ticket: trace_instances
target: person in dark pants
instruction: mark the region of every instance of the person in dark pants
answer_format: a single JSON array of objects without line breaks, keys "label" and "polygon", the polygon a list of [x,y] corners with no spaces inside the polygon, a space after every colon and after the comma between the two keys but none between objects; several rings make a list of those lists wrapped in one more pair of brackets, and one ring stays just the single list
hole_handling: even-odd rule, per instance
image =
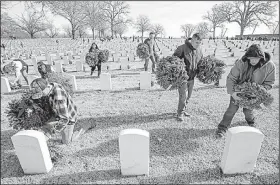
[{"label": "person in dark pants", "polygon": [[[96,65],[92,66],[90,66],[91,68],[91,74],[89,75],[93,75],[93,73],[97,66],[98,70],[98,79],[100,77],[101,71],[101,62],[102,64],[101,60],[98,59],[98,63]],[[89,52],[93,52],[95,50],[99,50],[99,49],[96,43],[92,43],[91,48],[90,46]]]},{"label": "person in dark pants", "polygon": [[[230,103],[221,121],[218,126],[216,133],[217,138],[224,136],[227,130],[230,125],[235,114],[238,111],[239,107],[238,105],[235,105],[235,100],[240,100],[240,96],[239,98],[237,94],[240,92],[234,92],[233,87],[237,84],[241,84],[245,82],[254,82],[263,86],[267,90],[271,89],[275,81],[275,66],[271,59],[270,54],[263,51],[259,44],[252,44],[248,49],[244,56],[239,60],[235,64],[231,70],[227,78],[227,84],[226,82],[227,89],[227,93],[231,95],[230,99]],[[252,110],[243,107],[243,112],[245,116],[245,120],[246,120],[249,126],[255,126],[255,118]]]},{"label": "person in dark pants", "polygon": [[149,49],[149,52],[150,56],[149,57],[145,59],[145,62],[144,67],[145,71],[148,71],[148,68],[149,60],[153,61],[152,62],[152,73],[155,73],[156,63],[159,61],[156,61],[157,57],[155,56],[157,55],[155,49],[155,35],[152,31],[151,33],[150,31],[149,38],[145,39],[144,43],[148,45]]}]

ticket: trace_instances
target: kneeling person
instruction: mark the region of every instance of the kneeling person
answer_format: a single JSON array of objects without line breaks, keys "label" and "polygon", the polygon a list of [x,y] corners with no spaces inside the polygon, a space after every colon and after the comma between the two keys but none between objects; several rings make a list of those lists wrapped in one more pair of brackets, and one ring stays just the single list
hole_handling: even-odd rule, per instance
[{"label": "kneeling person", "polygon": [[44,78],[39,78],[32,81],[31,86],[31,90],[33,94],[31,99],[38,99],[46,95],[49,99],[50,106],[54,113],[53,118],[50,119],[41,129],[48,138],[51,138],[52,134],[56,132],[61,132],[62,136],[62,143],[66,144],[70,143],[73,139],[77,139],[80,133],[84,133],[87,129],[82,127],[80,129],[76,135],[76,138],[73,138],[73,133],[74,127],[77,121],[77,107],[74,103],[71,96],[67,92],[60,84],[54,83],[48,83]]}]

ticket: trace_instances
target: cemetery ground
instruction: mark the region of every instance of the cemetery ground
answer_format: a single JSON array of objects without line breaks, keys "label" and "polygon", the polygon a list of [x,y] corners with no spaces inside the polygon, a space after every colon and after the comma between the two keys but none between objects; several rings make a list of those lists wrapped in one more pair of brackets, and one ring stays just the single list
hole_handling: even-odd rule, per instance
[{"label": "cemetery ground", "polygon": [[[253,174],[223,175],[219,168],[224,146],[225,139],[214,139],[215,131],[229,103],[229,96],[226,92],[226,88],[216,88],[212,85],[203,85],[196,80],[191,100],[186,108],[192,117],[185,117],[185,122],[178,122],[174,117],[177,110],[178,100],[178,91],[165,91],[156,84],[149,90],[139,90],[140,73],[143,69],[143,62],[134,62],[130,65],[135,66],[128,70],[118,70],[120,63],[113,63],[109,72],[112,76],[112,91],[100,91],[100,80],[97,76],[97,70],[91,78],[89,69],[86,65],[86,72],[75,72],[75,65],[66,66],[67,74],[76,75],[78,89],[73,98],[78,107],[79,115],[79,124],[96,124],[96,127],[82,135],[78,140],[68,145],[62,145],[59,140],[61,136],[57,135],[47,144],[55,157],[54,166],[48,174],[32,175],[24,175],[13,146],[11,138],[17,131],[13,131],[4,112],[9,102],[13,99],[21,96],[20,90],[9,94],[1,95],[1,183],[9,184],[28,183],[56,183],[67,183],[128,184],[155,184],[159,183],[186,184],[197,183],[218,184],[222,183],[243,184],[279,184],[279,85],[278,72],[279,67],[278,58],[274,60],[277,70],[277,78],[275,87],[270,91],[275,99],[270,109],[255,111],[257,127],[265,136]],[[121,131],[130,128],[136,128],[146,130],[150,133],[150,159],[149,176],[125,177],[121,175],[119,156],[118,138]],[[239,109],[234,118],[230,127],[246,125],[242,109]],[[106,64],[102,65],[102,73],[106,73]],[[154,82],[155,78],[153,73],[152,77]]]}]

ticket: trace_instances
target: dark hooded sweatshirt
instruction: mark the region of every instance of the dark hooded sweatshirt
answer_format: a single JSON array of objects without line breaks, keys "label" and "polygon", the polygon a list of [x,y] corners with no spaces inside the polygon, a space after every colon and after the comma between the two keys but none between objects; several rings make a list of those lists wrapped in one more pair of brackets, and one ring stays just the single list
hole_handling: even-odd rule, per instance
[{"label": "dark hooded sweatshirt", "polygon": [[189,77],[188,81],[194,80],[195,77],[198,72],[197,65],[198,63],[202,58],[203,57],[202,52],[200,48],[195,49],[187,39],[184,44],[178,47],[175,51],[173,55],[179,57],[180,59],[184,59],[184,62],[186,66],[186,70]]}]

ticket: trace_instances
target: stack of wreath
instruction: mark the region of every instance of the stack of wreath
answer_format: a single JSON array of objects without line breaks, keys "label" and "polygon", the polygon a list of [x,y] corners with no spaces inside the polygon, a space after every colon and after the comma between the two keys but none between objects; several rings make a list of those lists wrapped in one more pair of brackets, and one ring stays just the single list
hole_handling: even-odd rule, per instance
[{"label": "stack of wreath", "polygon": [[173,56],[169,56],[161,59],[157,65],[156,70],[156,78],[157,82],[162,88],[167,89],[173,90],[176,89],[181,86],[182,83],[187,81],[189,77],[188,78],[187,72],[185,69],[185,65],[183,61],[177,57]]},{"label": "stack of wreath", "polygon": [[144,43],[139,43],[141,44],[138,44],[136,53],[139,58],[144,59],[148,58],[150,54],[149,53],[149,49],[148,45]]},{"label": "stack of wreath", "polygon": [[269,107],[272,103],[274,99],[272,95],[269,93],[267,91],[262,85],[257,84],[254,82],[244,82],[243,84],[237,85],[234,86],[234,91],[237,92],[241,92],[237,94],[241,99],[242,100],[237,100],[236,99],[235,104],[241,107],[251,109],[251,110],[255,109],[259,109],[263,108],[259,105],[263,104],[265,107]]},{"label": "stack of wreath", "polygon": [[[223,61],[219,60],[212,55],[208,55],[200,60],[198,63],[197,68],[198,66],[198,72],[197,77],[202,83],[207,84],[214,83],[220,79],[221,79],[222,74],[225,73],[224,69],[226,66],[226,65]],[[221,69],[222,70],[215,70],[217,67]]]}]

